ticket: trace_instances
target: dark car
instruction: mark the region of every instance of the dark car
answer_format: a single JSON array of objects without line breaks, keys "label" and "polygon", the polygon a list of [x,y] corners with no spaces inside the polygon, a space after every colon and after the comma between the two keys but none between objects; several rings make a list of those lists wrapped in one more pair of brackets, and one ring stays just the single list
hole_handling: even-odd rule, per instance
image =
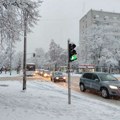
[{"label": "dark car", "polygon": [[57,82],[61,81],[66,82],[66,78],[61,71],[57,71],[53,72],[51,77],[51,81],[56,82]]},{"label": "dark car", "polygon": [[102,97],[107,98],[109,98],[111,96],[120,96],[120,81],[112,75],[108,73],[100,72],[95,72],[93,73],[85,73],[81,76],[79,84],[80,88],[80,89],[83,93],[86,89],[90,89],[100,92]]}]

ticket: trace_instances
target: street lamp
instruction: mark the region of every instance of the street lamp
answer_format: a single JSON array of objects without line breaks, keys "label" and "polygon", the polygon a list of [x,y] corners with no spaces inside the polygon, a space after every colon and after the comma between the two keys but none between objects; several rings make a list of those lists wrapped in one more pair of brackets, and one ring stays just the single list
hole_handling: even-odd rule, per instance
[{"label": "street lamp", "polygon": [[23,60],[23,90],[26,90],[26,49],[27,35],[27,23],[28,13],[25,9],[23,12],[24,18],[24,47]]}]

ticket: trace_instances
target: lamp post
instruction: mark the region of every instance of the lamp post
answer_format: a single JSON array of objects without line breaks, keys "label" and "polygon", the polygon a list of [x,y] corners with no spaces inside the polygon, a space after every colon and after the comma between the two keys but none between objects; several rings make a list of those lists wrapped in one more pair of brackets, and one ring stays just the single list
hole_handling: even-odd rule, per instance
[{"label": "lamp post", "polygon": [[25,9],[23,13],[24,17],[24,47],[23,60],[23,90],[26,90],[26,50],[27,36],[27,22],[28,14],[26,10]]}]

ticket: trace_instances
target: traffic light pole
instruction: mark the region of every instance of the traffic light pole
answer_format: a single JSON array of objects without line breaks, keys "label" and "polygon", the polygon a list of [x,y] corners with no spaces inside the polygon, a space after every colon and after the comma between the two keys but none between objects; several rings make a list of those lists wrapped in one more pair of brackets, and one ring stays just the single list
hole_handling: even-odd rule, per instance
[{"label": "traffic light pole", "polygon": [[74,43],[70,43],[70,40],[68,40],[68,104],[71,104],[71,85],[70,72],[70,62],[72,62],[76,60],[77,60],[77,53],[75,49],[76,45]]},{"label": "traffic light pole", "polygon": [[70,73],[70,67],[69,54],[69,46],[70,40],[68,40],[68,104],[71,104],[71,86]]}]

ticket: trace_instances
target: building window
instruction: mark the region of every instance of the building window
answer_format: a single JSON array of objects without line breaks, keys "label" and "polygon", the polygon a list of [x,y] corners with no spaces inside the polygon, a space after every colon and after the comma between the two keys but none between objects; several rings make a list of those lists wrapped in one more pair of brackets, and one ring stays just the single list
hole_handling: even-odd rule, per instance
[{"label": "building window", "polygon": [[104,16],[104,20],[108,20],[110,18],[108,16]]},{"label": "building window", "polygon": [[95,19],[99,18],[99,15],[95,15],[94,18]]}]

